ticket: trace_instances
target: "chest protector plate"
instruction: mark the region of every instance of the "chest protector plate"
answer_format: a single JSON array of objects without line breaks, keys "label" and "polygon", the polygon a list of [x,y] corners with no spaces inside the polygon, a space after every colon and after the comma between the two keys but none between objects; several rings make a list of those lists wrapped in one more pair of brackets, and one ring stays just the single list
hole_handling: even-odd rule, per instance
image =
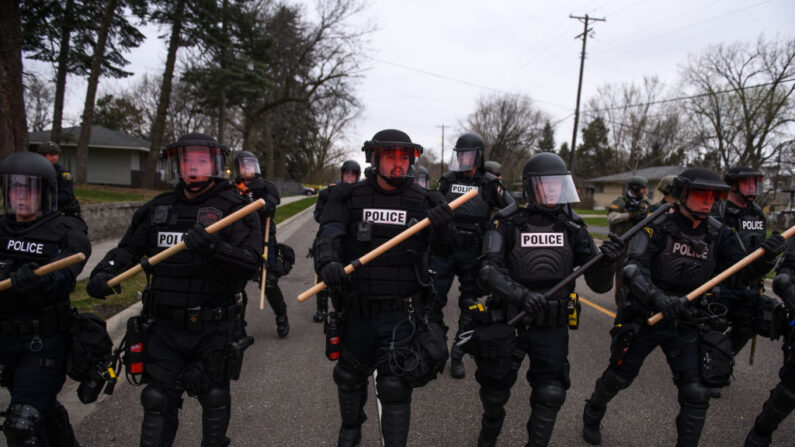
[{"label": "chest protector plate", "polygon": [[[224,277],[213,264],[189,250],[184,250],[154,266],[151,286],[152,296],[156,305],[189,308],[199,306],[221,305],[233,301],[235,290],[241,286],[237,282]],[[172,193],[154,198],[149,216],[150,231],[147,256],[150,257],[180,242],[189,229],[198,222],[205,226],[212,224],[231,213],[236,204],[236,200],[229,200],[233,193],[230,189],[215,195],[200,203],[190,204],[178,201]]]},{"label": "chest protector plate", "polygon": [[[353,188],[347,204],[351,212],[350,223],[343,241],[343,261],[347,264],[377,247],[425,217],[427,198],[424,192],[410,187],[398,194],[389,195],[378,192],[368,184],[364,183]],[[429,247],[428,231],[422,231],[355,271],[350,277],[354,291],[362,298],[379,300],[405,298],[419,293],[422,289],[417,279],[417,269],[424,267],[425,254]]]},{"label": "chest protector plate", "polygon": [[508,253],[507,264],[510,276],[532,290],[538,290],[552,286],[573,270],[574,257],[569,236],[563,223],[553,220],[543,223],[537,223],[533,224],[526,222],[515,226],[513,244]]},{"label": "chest protector plate", "polygon": [[669,222],[662,227],[666,233],[665,245],[662,251],[652,260],[651,269],[652,281],[667,293],[687,293],[701,285],[711,277],[716,266],[714,249],[715,245],[714,238],[708,236],[706,232],[697,236],[685,234],[672,229],[673,223]]},{"label": "chest protector plate", "polygon": [[484,198],[484,190],[487,184],[484,178],[468,178],[461,176],[450,176],[445,179],[447,187],[444,192],[445,200],[449,203],[473,189],[478,189],[478,195],[463,204],[454,210],[454,222],[457,228],[465,231],[476,232],[480,234],[484,233],[490,221],[490,212],[492,207]]},{"label": "chest protector plate", "polygon": [[742,210],[734,207],[734,210],[730,210],[727,222],[732,228],[735,234],[740,240],[747,253],[750,253],[760,247],[766,236],[766,220],[760,211],[759,213],[754,205],[750,204],[746,209]]}]

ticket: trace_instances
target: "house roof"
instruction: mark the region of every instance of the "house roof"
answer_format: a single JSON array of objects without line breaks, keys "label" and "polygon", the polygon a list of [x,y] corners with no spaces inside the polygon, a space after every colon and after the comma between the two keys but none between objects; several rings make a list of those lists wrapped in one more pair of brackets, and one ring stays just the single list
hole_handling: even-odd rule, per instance
[{"label": "house roof", "polygon": [[634,176],[641,176],[650,181],[654,181],[659,180],[668,175],[678,175],[687,168],[680,166],[657,166],[653,167],[645,168],[634,171],[628,171],[612,175],[589,179],[586,181],[596,183],[622,183],[627,181]]},{"label": "house roof", "polygon": [[[91,135],[89,143],[89,148],[121,149],[128,150],[134,150],[148,152],[150,151],[150,143],[143,139],[125,134],[121,132],[109,129],[100,125],[91,125]],[[80,132],[80,126],[65,128],[62,131],[62,137],[59,145],[63,147],[76,147]],[[30,145],[37,145],[46,142],[50,140],[51,130],[45,130],[45,131],[31,132],[28,138]]]}]

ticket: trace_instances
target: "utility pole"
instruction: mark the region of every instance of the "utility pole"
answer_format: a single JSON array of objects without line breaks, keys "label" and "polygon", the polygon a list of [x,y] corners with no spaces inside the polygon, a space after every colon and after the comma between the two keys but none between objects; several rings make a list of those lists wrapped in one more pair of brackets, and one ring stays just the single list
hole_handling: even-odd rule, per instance
[{"label": "utility pole", "polygon": [[441,138],[441,149],[440,170],[440,179],[444,174],[444,136],[445,124],[441,124],[443,125],[439,125],[435,126],[442,129]]},{"label": "utility pole", "polygon": [[590,18],[587,13],[584,17],[570,15],[570,18],[578,19],[584,23],[584,32],[574,38],[576,39],[581,38],[583,42],[582,47],[580,68],[575,113],[573,133],[569,159],[569,168],[573,173],[574,167],[577,135],[579,119],[580,103],[583,75],[584,63],[586,52],[587,37],[593,30],[588,28],[589,21],[607,21],[603,18]]}]

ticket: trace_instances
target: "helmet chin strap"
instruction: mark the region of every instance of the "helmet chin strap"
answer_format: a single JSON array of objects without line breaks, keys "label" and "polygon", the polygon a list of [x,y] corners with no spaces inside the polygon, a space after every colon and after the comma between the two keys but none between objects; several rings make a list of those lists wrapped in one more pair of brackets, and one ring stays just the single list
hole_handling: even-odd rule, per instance
[{"label": "helmet chin strap", "polygon": [[390,185],[396,187],[402,186],[405,181],[405,177],[404,179],[396,179],[388,178],[384,176],[379,172],[377,175]]},{"label": "helmet chin strap", "polygon": [[179,182],[181,186],[189,192],[196,193],[202,190],[214,181],[213,177],[201,182],[199,182],[189,184],[185,183],[184,179],[180,178]]}]

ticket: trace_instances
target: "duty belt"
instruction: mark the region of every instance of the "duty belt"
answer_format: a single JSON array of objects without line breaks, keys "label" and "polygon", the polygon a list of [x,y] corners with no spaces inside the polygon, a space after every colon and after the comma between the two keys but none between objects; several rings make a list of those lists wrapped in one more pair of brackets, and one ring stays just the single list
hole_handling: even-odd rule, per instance
[{"label": "duty belt", "polygon": [[193,331],[200,330],[203,322],[215,321],[219,322],[237,316],[241,311],[241,305],[236,303],[230,305],[211,308],[191,308],[189,309],[177,307],[163,306],[154,306],[152,313],[154,317],[172,320],[178,329]]},{"label": "duty belt", "polygon": [[349,308],[358,315],[365,317],[370,317],[377,314],[392,311],[408,309],[408,302],[409,298],[387,299],[374,300],[360,297],[355,297],[349,300]]},{"label": "duty belt", "polygon": [[23,318],[15,319],[4,319],[0,320],[0,333],[15,335],[31,335],[35,334],[43,336],[55,335],[68,329],[72,313],[72,308],[68,303],[64,302],[42,308],[40,312],[40,318],[30,319]]}]

